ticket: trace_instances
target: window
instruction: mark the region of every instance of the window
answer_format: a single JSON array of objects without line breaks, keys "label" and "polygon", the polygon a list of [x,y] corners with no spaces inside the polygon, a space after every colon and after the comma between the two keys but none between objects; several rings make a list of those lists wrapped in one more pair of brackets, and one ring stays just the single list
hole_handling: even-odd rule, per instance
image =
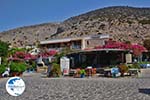
[{"label": "window", "polygon": [[87,45],[89,45],[89,41],[87,41]]}]

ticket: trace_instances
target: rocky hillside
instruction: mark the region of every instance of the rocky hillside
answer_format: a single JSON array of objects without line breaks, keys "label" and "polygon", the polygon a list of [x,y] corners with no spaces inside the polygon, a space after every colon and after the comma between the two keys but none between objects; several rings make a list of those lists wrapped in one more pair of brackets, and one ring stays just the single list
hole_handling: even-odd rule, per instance
[{"label": "rocky hillside", "polygon": [[60,37],[65,36],[79,36],[93,34],[99,34],[101,33],[110,34],[112,35],[114,39],[122,41],[130,41],[138,43],[143,41],[145,38],[150,37],[150,8],[142,8],[124,7],[110,7],[106,8],[100,9],[86,13],[85,14],[70,18],[62,23],[67,26],[68,30],[61,34],[59,34]]},{"label": "rocky hillside", "polygon": [[142,8],[126,7],[122,7],[119,6],[115,7],[109,7],[96,10],[77,16],[73,17],[70,18],[61,23],[49,23],[24,27],[19,28],[12,30],[0,33],[0,38],[1,40],[10,42],[12,45],[16,46],[20,46],[34,44],[39,41],[41,40],[45,40],[53,38],[72,37],[77,37],[86,35],[99,34],[103,33],[106,34],[111,34],[112,36],[115,40],[124,41],[130,41],[136,43],[140,43],[142,44],[144,39],[146,38],[150,38],[150,8]]},{"label": "rocky hillside", "polygon": [[57,32],[57,30],[59,26],[59,24],[49,23],[45,23],[47,24],[43,24],[37,25],[29,26],[18,28],[4,32],[0,33],[0,40],[8,42],[13,46],[17,46],[17,47],[28,45],[34,45],[41,40],[49,39],[51,36],[52,35]]}]

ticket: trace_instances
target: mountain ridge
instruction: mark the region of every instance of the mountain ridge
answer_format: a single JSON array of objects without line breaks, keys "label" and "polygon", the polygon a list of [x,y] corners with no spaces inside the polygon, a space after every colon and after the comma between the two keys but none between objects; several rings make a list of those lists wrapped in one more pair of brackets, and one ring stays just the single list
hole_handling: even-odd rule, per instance
[{"label": "mountain ridge", "polygon": [[81,36],[94,35],[102,33],[112,35],[112,36],[114,40],[125,41],[129,41],[142,44],[145,38],[149,38],[150,36],[149,31],[150,33],[150,8],[139,8],[124,6],[115,6],[111,7],[108,7],[102,8],[95,10],[76,16],[67,19],[62,22],[58,23],[45,23],[36,25],[32,25],[18,28],[0,33],[0,40],[8,42],[12,45],[15,46],[19,46],[32,45],[42,40],[47,40],[53,38],[77,37]]}]

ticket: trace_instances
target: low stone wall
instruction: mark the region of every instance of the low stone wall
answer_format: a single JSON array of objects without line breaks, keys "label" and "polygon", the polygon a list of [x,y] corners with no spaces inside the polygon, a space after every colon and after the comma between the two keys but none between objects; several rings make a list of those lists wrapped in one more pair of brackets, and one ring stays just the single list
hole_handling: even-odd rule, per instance
[{"label": "low stone wall", "polygon": [[146,68],[148,69],[141,69],[139,75],[139,77],[144,78],[150,78],[150,68]]}]

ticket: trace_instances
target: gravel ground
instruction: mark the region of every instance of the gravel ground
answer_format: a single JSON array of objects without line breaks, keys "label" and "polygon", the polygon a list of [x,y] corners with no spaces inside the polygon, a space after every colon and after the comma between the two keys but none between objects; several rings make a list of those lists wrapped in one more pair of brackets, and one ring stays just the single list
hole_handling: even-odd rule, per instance
[{"label": "gravel ground", "polygon": [[25,82],[26,86],[26,90],[25,91],[21,96],[17,97],[10,96],[6,91],[5,86],[6,82],[8,78],[0,79],[0,100],[150,100],[150,78],[126,78],[128,77],[122,78],[104,78],[100,77],[96,78],[50,78],[44,78],[39,74],[35,74],[33,75],[23,76],[22,78]]}]

